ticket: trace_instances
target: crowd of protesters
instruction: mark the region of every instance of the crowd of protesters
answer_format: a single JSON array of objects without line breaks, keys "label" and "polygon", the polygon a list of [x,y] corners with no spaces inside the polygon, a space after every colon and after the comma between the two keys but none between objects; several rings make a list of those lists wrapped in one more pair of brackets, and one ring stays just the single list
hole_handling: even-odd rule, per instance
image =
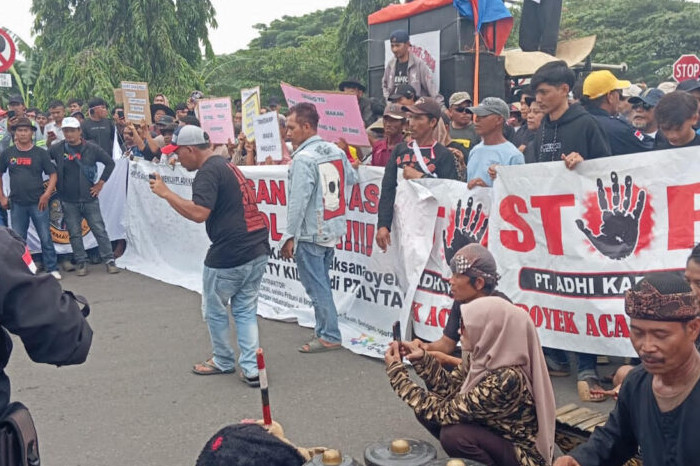
[{"label": "crowd of protesters", "polygon": [[[382,81],[383,99],[369,99],[363,82],[349,77],[338,85],[339,91],[355,95],[372,146],[355,148],[343,140],[323,141],[317,134],[319,116],[313,104],[298,104],[284,114],[278,100],[271,98],[261,112],[276,111],[284,142],[282,161],[264,160],[264,164],[290,164],[289,225],[279,246],[283,257],[296,259],[301,282],[312,301],[316,319],[315,337],[298,349],[304,354],[338,350],[342,341],[328,275],[335,245],[345,229],[344,189],[357,181],[356,170],[361,164],[384,167],[375,241],[383,252],[389,248],[398,179],[438,178],[464,181],[468,188],[492,187],[500,166],[558,161],[573,171],[584,160],[641,152],[700,145],[700,80],[683,81],[674,89],[624,81],[605,70],[591,72],[577,82],[575,73],[561,60],[545,64],[507,100],[489,96],[475,104],[467,90],[459,90],[443,99],[424,64],[411,53],[408,32],[396,31],[389,37],[394,58],[388,63]],[[268,232],[239,166],[258,164],[255,141],[244,134],[239,101],[233,116],[236,140],[214,145],[200,127],[196,107],[205,94],[194,90],[186,100],[171,106],[165,94],[156,94],[150,107],[152,124],[127,120],[123,106],[110,109],[104,99],[52,101],[46,111],[26,107],[22,96],[10,96],[8,110],[0,110],[0,174],[9,173],[10,193],[6,198],[0,177],[0,221],[26,240],[31,220],[41,241],[43,268],[57,279],[62,279],[50,232],[50,203],[55,190],[73,253],[62,269],[85,276],[89,258],[83,244],[83,220],[97,239],[99,257],[109,274],[119,272],[97,198],[115,167],[114,155],[197,170],[191,201],[181,198],[168,189],[157,174],[150,182],[152,191],[188,220],[205,223],[212,245],[205,260],[203,310],[212,341],[212,357],[194,366],[193,371],[200,375],[232,373],[237,362],[244,382],[255,387],[260,383],[253,354],[258,345],[256,315],[257,293],[270,250]],[[572,370],[567,352],[540,347],[533,323],[495,290],[498,279],[497,266],[486,248],[464,244],[450,260],[454,304],[443,339],[432,343],[416,341],[391,345],[385,358],[392,387],[449,452],[491,464],[552,464],[554,401],[549,376],[568,376]],[[633,334],[649,332],[645,320],[689,323],[694,342],[699,332],[697,304],[687,297],[693,294],[667,276],[648,278],[630,294],[627,312],[633,320]],[[576,464],[577,459],[599,456],[605,465],[616,447],[624,447],[627,458],[637,444],[625,432],[614,438],[621,426],[644,430],[629,417],[628,406],[619,406],[615,414],[627,416],[621,424],[607,426],[608,438],[594,437],[593,445],[580,450],[560,464]],[[582,401],[602,401],[608,396],[597,373],[597,355],[576,353],[577,387]],[[694,352],[684,352],[678,366],[685,364],[684,382],[676,385],[696,397],[700,363]],[[231,302],[241,354],[236,362],[229,340],[227,303]],[[644,297],[656,293],[659,304],[679,305],[662,316],[644,308]],[[410,381],[401,357],[408,357],[429,388],[425,391]],[[470,353],[461,359],[452,355],[459,340]],[[632,340],[644,364],[648,348]],[[652,383],[633,369],[634,384]],[[697,294],[697,277],[688,280]],[[338,191],[329,192],[325,187],[330,181]],[[628,385],[621,393],[635,397]],[[508,411],[496,420],[492,412]],[[458,368],[449,374],[442,366]],[[655,374],[652,362],[644,367]],[[681,406],[670,402],[664,408]]]}]

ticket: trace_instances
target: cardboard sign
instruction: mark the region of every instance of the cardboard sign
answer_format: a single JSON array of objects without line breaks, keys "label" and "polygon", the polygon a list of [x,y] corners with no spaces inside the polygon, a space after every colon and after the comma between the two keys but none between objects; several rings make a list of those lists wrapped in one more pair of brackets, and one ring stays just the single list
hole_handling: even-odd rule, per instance
[{"label": "cardboard sign", "polygon": [[298,88],[282,82],[281,88],[290,107],[302,102],[308,102],[315,105],[320,118],[318,126],[318,135],[326,141],[335,142],[342,138],[346,140],[348,144],[358,146],[370,146],[356,96],[339,92],[321,91],[310,91],[302,88]]},{"label": "cardboard sign", "polygon": [[141,120],[145,120],[148,125],[152,124],[149,97],[148,84],[144,82],[121,82],[125,115],[126,120],[135,123],[140,123]]},{"label": "cardboard sign", "polygon": [[209,134],[211,142],[217,144],[224,144],[228,143],[229,139],[233,142],[236,140],[231,111],[231,100],[229,96],[224,98],[208,99],[203,99],[198,102],[199,110],[199,117],[202,129]]},{"label": "cardboard sign", "polygon": [[255,140],[255,135],[253,122],[255,117],[260,114],[260,110],[259,93],[253,93],[242,103],[242,132],[246,135],[247,139],[252,141]]},{"label": "cardboard sign", "polygon": [[259,163],[264,163],[269,155],[273,161],[281,161],[283,156],[282,141],[281,137],[277,112],[270,112],[257,116],[253,119],[254,133],[256,136],[256,161]]},{"label": "cardboard sign", "polygon": [[241,102],[245,102],[251,95],[256,94],[258,95],[258,101],[260,105],[260,96],[259,98],[261,91],[260,86],[258,86],[251,88],[247,88],[241,89]]}]

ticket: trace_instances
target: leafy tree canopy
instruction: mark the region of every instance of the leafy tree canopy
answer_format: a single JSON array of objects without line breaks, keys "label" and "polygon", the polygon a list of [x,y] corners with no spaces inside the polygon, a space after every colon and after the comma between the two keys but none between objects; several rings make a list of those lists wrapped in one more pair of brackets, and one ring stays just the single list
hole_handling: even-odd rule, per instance
[{"label": "leafy tree canopy", "polygon": [[124,80],[148,82],[152,91],[175,95],[183,95],[202,84],[196,70],[202,59],[201,46],[209,57],[214,55],[208,37],[208,26],[216,27],[215,12],[210,0],[51,0],[32,0],[32,12],[35,16],[36,47],[44,54],[40,74],[35,87],[35,96],[42,106],[54,98],[101,96],[110,102],[113,98],[112,90]]},{"label": "leafy tree canopy", "polygon": [[340,7],[316,11],[302,16],[291,17],[286,15],[271,22],[269,26],[261,23],[252,26],[260,32],[259,36],[250,42],[249,49],[269,49],[277,47],[285,48],[301,46],[305,39],[311,37],[323,34],[326,29],[337,27],[345,9]]}]

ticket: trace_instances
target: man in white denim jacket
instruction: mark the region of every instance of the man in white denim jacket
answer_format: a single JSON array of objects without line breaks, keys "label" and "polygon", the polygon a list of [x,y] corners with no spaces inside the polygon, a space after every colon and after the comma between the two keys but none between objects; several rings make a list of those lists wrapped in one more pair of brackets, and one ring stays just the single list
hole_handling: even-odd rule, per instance
[{"label": "man in white denim jacket", "polygon": [[313,304],[316,322],[314,339],[299,348],[300,353],[313,353],[329,351],[341,348],[342,339],[338,325],[337,311],[333,299],[329,271],[333,260],[335,246],[346,230],[346,200],[351,192],[345,188],[358,182],[357,161],[352,167],[343,151],[333,144],[323,140],[316,134],[319,118],[315,105],[308,103],[301,103],[292,107],[287,121],[287,133],[294,149],[293,160],[289,171],[287,229],[280,242],[282,256],[289,259],[295,257],[300,279]]}]

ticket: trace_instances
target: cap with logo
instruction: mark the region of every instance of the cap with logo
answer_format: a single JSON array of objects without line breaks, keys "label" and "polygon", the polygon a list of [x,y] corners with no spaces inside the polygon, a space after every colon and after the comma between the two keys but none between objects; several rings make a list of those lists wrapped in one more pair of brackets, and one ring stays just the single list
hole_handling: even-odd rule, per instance
[{"label": "cap with logo", "polygon": [[396,101],[403,97],[413,100],[416,96],[416,92],[414,88],[409,84],[402,84],[395,89],[394,93],[389,96],[388,101],[392,102]]},{"label": "cap with logo", "polygon": [[408,106],[402,106],[402,111],[417,115],[428,115],[435,118],[440,118],[442,113],[440,104],[433,98],[422,97],[416,101],[414,105]]},{"label": "cap with logo", "polygon": [[509,118],[510,114],[509,106],[502,99],[495,97],[485,97],[478,106],[468,108],[469,112],[479,117],[484,117],[495,114],[501,116],[506,120]]},{"label": "cap with logo", "polygon": [[71,128],[74,129],[80,129],[81,127],[80,121],[77,118],[73,117],[67,117],[62,120],[61,129]]},{"label": "cap with logo", "polygon": [[584,81],[583,88],[583,95],[591,99],[596,99],[601,97],[612,91],[625,89],[631,86],[631,82],[626,80],[619,80],[608,70],[599,70],[589,74]]},{"label": "cap with logo", "polygon": [[469,93],[465,91],[459,91],[461,92],[456,92],[451,95],[449,99],[449,106],[459,105],[459,104],[467,102],[471,103],[472,99]]},{"label": "cap with logo", "polygon": [[384,117],[388,117],[393,119],[406,120],[406,115],[399,104],[393,103],[389,103],[385,108],[383,115]]},{"label": "cap with logo", "polygon": [[396,30],[391,33],[389,38],[390,42],[405,43],[409,43],[410,39],[410,37],[408,31],[401,29],[400,30]]},{"label": "cap with logo", "polygon": [[645,91],[639,96],[629,98],[628,101],[630,104],[635,105],[642,103],[646,104],[651,107],[655,107],[664,95],[664,92],[656,88],[652,88]]},{"label": "cap with logo", "polygon": [[183,146],[192,146],[209,143],[209,137],[207,133],[199,127],[192,125],[185,125],[177,129],[173,135],[171,144],[165,146],[161,149],[161,153],[166,154],[171,154]]}]

